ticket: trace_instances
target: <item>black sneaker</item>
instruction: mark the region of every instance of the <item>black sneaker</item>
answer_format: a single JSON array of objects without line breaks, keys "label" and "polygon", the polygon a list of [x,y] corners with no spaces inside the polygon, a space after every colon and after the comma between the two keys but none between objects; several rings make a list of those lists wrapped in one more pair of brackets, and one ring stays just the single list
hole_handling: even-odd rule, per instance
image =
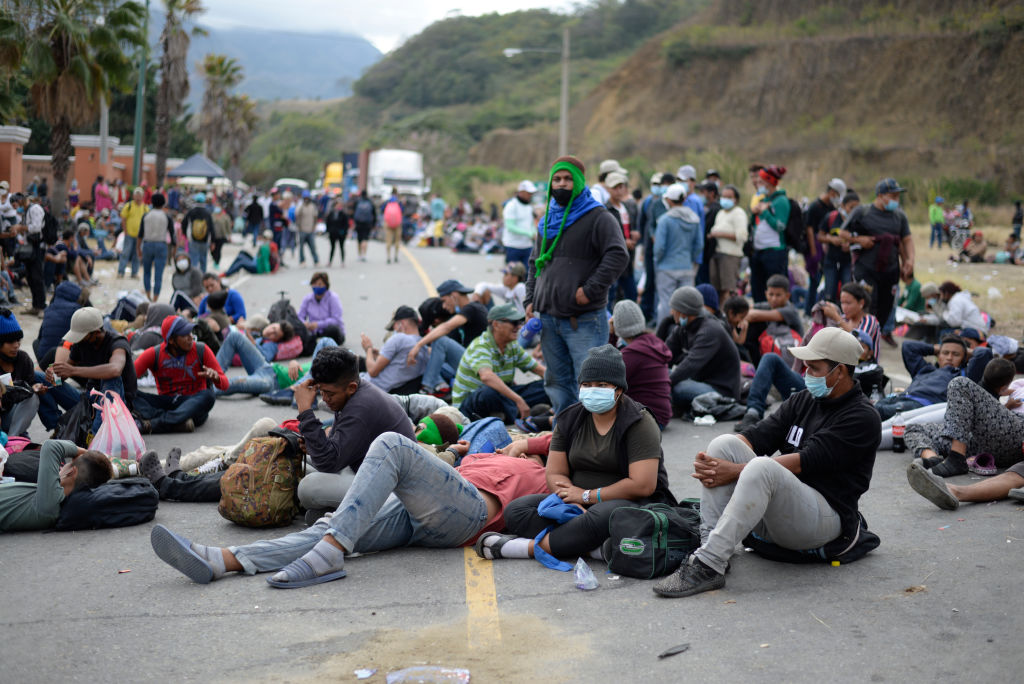
[{"label": "black sneaker", "polygon": [[656,583],[653,588],[656,593],[662,596],[673,598],[685,597],[704,592],[719,589],[725,586],[725,576],[717,572],[698,559],[695,555],[691,555],[685,563],[675,572]]},{"label": "black sneaker", "polygon": [[760,422],[761,418],[756,415],[756,413],[751,413],[749,412],[744,414],[743,418],[739,422],[735,424],[734,429],[735,432],[742,432],[755,426]]},{"label": "black sneaker", "polygon": [[969,471],[965,456],[956,452],[951,452],[947,458],[937,465],[931,467],[931,473],[939,477],[945,478],[968,473]]},{"label": "black sneaker", "polygon": [[259,395],[260,400],[270,405],[279,406],[289,406],[293,403],[294,394],[293,390],[289,388],[284,388],[265,393]]}]

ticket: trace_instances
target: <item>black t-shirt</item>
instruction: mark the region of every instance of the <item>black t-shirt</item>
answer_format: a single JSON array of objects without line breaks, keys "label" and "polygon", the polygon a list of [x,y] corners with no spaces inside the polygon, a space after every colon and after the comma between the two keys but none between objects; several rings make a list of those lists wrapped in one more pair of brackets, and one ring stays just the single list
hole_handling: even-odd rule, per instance
[{"label": "black t-shirt", "polygon": [[[131,409],[137,390],[137,381],[130,344],[125,337],[106,331],[105,337],[98,346],[83,342],[72,345],[70,351],[70,359],[75,365],[83,367],[93,367],[108,363],[115,349],[124,349],[126,356],[125,365],[121,375],[125,393],[125,402]],[[89,390],[94,388],[98,389],[101,381],[89,378],[88,383]]]},{"label": "black t-shirt", "polygon": [[[808,207],[805,213],[805,225],[810,227],[816,236],[822,221],[827,214],[835,208],[829,203],[823,202],[820,197],[814,200]],[[830,250],[833,246],[826,245]]]},{"label": "black t-shirt", "polygon": [[[825,215],[821,220],[817,227],[818,232],[834,235],[838,235],[844,220],[839,210],[833,210]],[[824,245],[826,249],[826,261],[843,265],[847,265],[851,263],[851,256],[849,251],[844,251],[841,246],[828,244],[830,245]]]},{"label": "black t-shirt", "polygon": [[458,313],[466,318],[466,323],[460,327],[450,332],[448,335],[467,348],[470,343],[486,330],[488,324],[487,317],[488,313],[486,307],[478,302],[471,302],[461,308]]},{"label": "black t-shirt", "polygon": [[899,245],[902,239],[910,235],[909,225],[906,215],[900,210],[890,211],[878,209],[874,204],[858,206],[849,216],[843,228],[853,234],[860,236],[871,236],[875,238],[875,245],[870,249],[860,249],[858,259],[858,263],[877,273],[891,273],[899,270]]}]

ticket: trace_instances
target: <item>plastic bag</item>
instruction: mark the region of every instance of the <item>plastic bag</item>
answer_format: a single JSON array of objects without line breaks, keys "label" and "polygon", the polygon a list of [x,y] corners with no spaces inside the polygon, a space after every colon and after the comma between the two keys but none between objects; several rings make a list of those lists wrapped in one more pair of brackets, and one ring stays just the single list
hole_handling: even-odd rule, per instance
[{"label": "plastic bag", "polygon": [[575,581],[575,586],[579,589],[586,591],[597,589],[599,585],[598,581],[596,577],[586,561],[579,557],[574,569]]},{"label": "plastic bag", "polygon": [[146,450],[145,444],[133,417],[120,395],[113,391],[101,392],[94,390],[90,393],[101,397],[93,406],[102,413],[102,424],[88,447],[115,458],[137,460]]}]

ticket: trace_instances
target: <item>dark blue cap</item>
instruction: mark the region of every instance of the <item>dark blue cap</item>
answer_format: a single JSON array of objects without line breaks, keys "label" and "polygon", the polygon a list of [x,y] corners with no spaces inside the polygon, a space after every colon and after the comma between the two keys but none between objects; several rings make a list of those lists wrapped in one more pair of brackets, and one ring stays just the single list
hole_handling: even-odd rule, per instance
[{"label": "dark blue cap", "polygon": [[472,288],[467,287],[459,281],[454,279],[448,279],[440,284],[437,288],[437,293],[440,298],[455,292],[466,294],[473,292]]},{"label": "dark blue cap", "polygon": [[888,194],[889,193],[899,193],[906,192],[906,188],[901,187],[895,179],[890,177],[882,179],[876,186],[876,195]]}]

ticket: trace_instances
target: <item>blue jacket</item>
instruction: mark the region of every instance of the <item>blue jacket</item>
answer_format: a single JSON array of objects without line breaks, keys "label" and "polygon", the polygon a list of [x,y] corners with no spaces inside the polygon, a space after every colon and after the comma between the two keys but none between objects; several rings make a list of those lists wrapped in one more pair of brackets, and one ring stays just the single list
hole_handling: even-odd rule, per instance
[{"label": "blue jacket", "polygon": [[653,252],[655,268],[659,270],[671,270],[692,271],[695,263],[701,263],[704,243],[704,234],[700,227],[699,218],[693,210],[685,206],[677,206],[670,209],[657,220],[655,231]]},{"label": "blue jacket", "polygon": [[57,285],[50,305],[46,308],[37,339],[32,345],[37,359],[41,359],[50,351],[61,345],[63,336],[70,330],[71,317],[79,307],[78,300],[82,292],[79,286],[69,281],[65,281]]},{"label": "blue jacket", "polygon": [[[230,318],[233,323],[237,323],[239,318],[246,318],[246,311],[243,298],[238,291],[229,288],[227,299],[225,303],[224,310],[225,314]],[[207,295],[201,300],[198,310],[199,317],[207,313]]]},{"label": "blue jacket", "polygon": [[976,383],[980,383],[985,367],[992,358],[992,351],[986,347],[976,347],[965,369],[949,367],[940,368],[928,362],[924,357],[934,355],[934,345],[917,341],[905,341],[901,351],[905,367],[911,375],[912,381],[904,393],[906,397],[913,399],[924,405],[930,405],[947,401],[947,386],[954,377],[964,375]]}]

